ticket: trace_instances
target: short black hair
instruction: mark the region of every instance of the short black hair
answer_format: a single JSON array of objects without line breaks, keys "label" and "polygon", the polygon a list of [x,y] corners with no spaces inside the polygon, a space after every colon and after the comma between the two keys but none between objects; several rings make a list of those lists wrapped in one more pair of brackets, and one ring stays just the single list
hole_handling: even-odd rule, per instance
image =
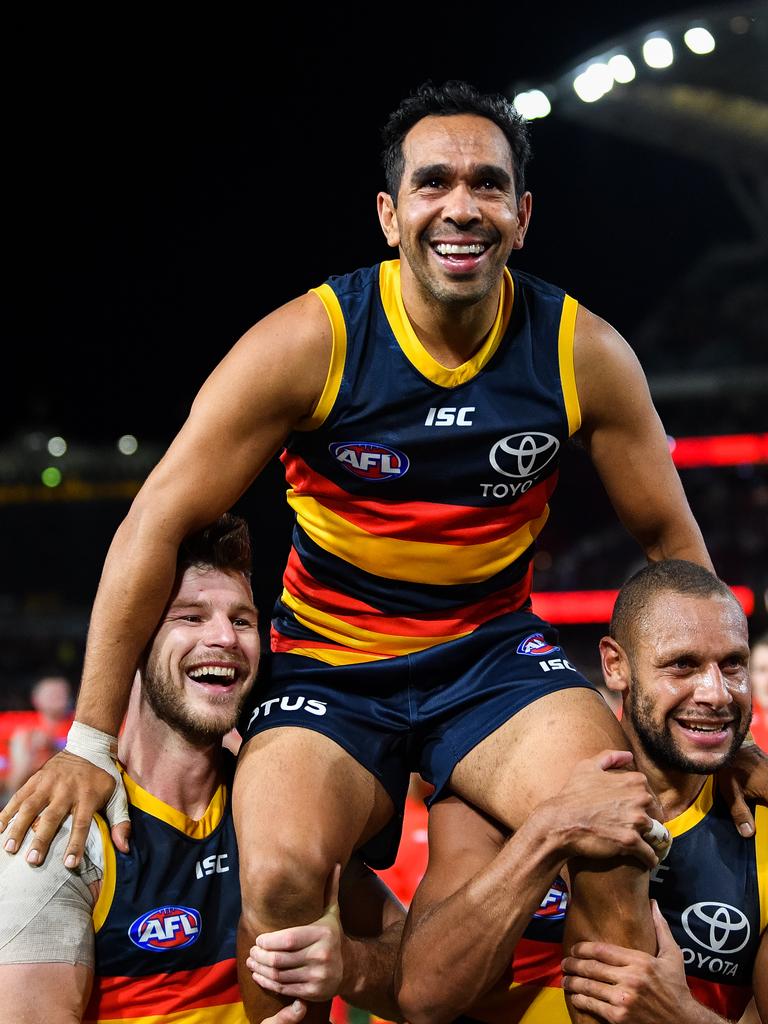
[{"label": "short black hair", "polygon": [[405,136],[416,123],[428,116],[446,116],[462,114],[473,114],[489,119],[500,128],[509,143],[513,160],[516,193],[518,200],[525,190],[525,167],[531,155],[528,126],[509,99],[500,93],[482,93],[469,83],[451,79],[438,87],[428,80],[406,97],[390,115],[382,131],[383,150],[382,159],[387,189],[395,205],[401,183],[405,161],[402,147]]},{"label": "short black hair", "polygon": [[252,546],[247,524],[244,519],[231,513],[225,513],[214,522],[185,538],[180,546],[177,561],[177,573],[182,573],[189,567],[202,568],[206,567],[226,571],[240,572],[250,579],[252,564]]},{"label": "short black hair", "polygon": [[632,640],[635,626],[646,611],[650,601],[663,591],[698,597],[726,597],[741,607],[729,586],[716,575],[697,563],[680,559],[667,559],[648,564],[627,580],[620,590],[614,607],[609,627],[609,635],[627,650]]}]

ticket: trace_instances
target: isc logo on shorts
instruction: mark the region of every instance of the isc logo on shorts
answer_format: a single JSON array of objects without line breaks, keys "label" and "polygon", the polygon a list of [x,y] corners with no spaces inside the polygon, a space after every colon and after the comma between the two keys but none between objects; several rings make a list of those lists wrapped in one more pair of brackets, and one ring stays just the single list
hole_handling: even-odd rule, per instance
[{"label": "isc logo on shorts", "polygon": [[347,470],[357,476],[368,481],[375,482],[394,479],[403,476],[409,468],[409,459],[405,454],[395,449],[378,443],[360,442],[340,442],[329,445],[329,449],[334,458]]},{"label": "isc logo on shorts", "polygon": [[135,920],[128,930],[129,939],[141,949],[159,952],[181,949],[196,942],[200,935],[202,927],[201,916],[197,910],[181,906],[166,906],[151,910]]},{"label": "isc logo on shorts", "polygon": [[542,656],[559,650],[559,647],[547,643],[541,632],[528,635],[518,646],[517,653],[530,656]]}]

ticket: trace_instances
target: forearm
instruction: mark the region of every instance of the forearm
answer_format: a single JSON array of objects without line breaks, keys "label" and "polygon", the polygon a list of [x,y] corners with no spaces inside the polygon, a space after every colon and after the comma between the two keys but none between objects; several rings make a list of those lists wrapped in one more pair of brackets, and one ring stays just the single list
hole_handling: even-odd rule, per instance
[{"label": "forearm", "polygon": [[83,676],[76,711],[76,720],[116,736],[126,709],[133,676],[140,657],[156,626],[173,586],[178,544],[147,522],[140,508],[135,508],[121,524],[109,549],[95,601],[89,628]]},{"label": "forearm", "polygon": [[467,1010],[492,987],[510,964],[513,951],[525,928],[563,862],[549,831],[538,822],[535,812],[489,864],[452,895],[407,925],[399,967],[398,992],[399,1004],[407,1020],[414,1024],[448,1022]]},{"label": "forearm", "polygon": [[387,1020],[394,1021],[404,1020],[395,995],[395,968],[402,938],[403,924],[401,920],[389,926],[378,938],[362,939],[346,936],[343,942],[343,975],[339,995],[349,1004],[369,1011]]}]

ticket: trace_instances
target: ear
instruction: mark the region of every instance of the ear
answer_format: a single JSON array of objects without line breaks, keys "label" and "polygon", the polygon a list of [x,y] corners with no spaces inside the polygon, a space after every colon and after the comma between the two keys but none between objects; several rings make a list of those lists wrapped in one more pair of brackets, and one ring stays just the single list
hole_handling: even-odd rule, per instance
[{"label": "ear", "polygon": [[387,243],[390,247],[396,248],[399,246],[400,238],[396,208],[391,196],[388,193],[380,192],[377,197],[377,208],[379,220]]},{"label": "ear", "polygon": [[613,692],[624,694],[628,691],[631,674],[628,658],[622,646],[613,638],[606,636],[601,639],[599,646],[602,670],[606,687]]},{"label": "ear", "polygon": [[518,226],[513,245],[513,249],[522,249],[524,244],[524,239],[529,226],[532,213],[532,194],[529,192],[524,192],[519,201],[517,213],[518,219]]}]

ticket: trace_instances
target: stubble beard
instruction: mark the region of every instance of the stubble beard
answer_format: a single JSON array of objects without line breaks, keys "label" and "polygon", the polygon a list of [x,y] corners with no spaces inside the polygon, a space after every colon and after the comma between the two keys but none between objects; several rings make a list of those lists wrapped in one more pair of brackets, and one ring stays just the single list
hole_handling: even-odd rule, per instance
[{"label": "stubble beard", "polygon": [[208,746],[220,743],[224,735],[236,725],[245,697],[244,693],[234,706],[228,694],[211,695],[206,699],[212,713],[206,714],[193,710],[185,702],[183,692],[174,686],[167,672],[149,659],[144,675],[142,692],[155,715],[195,746]]},{"label": "stubble beard", "polygon": [[677,744],[666,722],[660,728],[653,719],[653,704],[647,696],[640,694],[636,681],[633,678],[630,693],[628,712],[634,729],[646,753],[655,764],[664,769],[693,774],[711,774],[730,763],[740,748],[749,728],[751,716],[735,709],[741,716],[736,725],[730,746],[717,763],[704,765],[683,753]]}]

